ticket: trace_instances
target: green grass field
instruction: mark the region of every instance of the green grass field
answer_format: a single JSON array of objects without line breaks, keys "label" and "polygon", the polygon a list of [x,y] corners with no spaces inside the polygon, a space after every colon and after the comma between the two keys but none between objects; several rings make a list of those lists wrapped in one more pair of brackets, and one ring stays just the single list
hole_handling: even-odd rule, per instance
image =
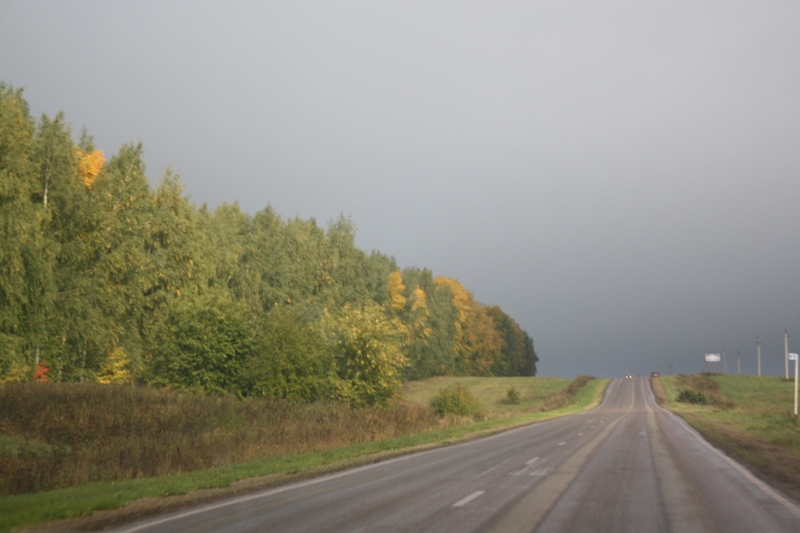
[{"label": "green grass field", "polygon": [[[737,375],[670,376],[659,378],[667,400],[666,407],[683,417],[708,440],[724,451],[747,465],[756,473],[793,497],[800,499],[800,424],[793,414],[794,381],[785,381],[778,377],[764,377]],[[709,402],[705,405],[677,402],[680,389],[692,389],[704,393]]]},{"label": "green grass field", "polygon": [[[91,516],[79,524],[71,523],[64,529],[101,528],[160,512],[346,468],[418,450],[460,442],[536,421],[581,411],[599,403],[609,380],[594,379],[584,384],[565,400],[564,391],[576,383],[566,379],[533,378],[442,378],[407,384],[403,391],[406,407],[389,413],[419,413],[429,409],[428,402],[441,388],[457,381],[468,387],[485,407],[485,417],[481,420],[452,418],[440,420],[437,427],[424,423],[410,425],[404,435],[392,436],[383,429],[371,437],[362,426],[360,438],[351,444],[343,444],[341,436],[333,439],[329,448],[305,442],[301,448],[314,451],[265,456],[259,459],[187,472],[133,479],[100,480],[57,489],[0,496],[0,531],[63,519]],[[327,410],[319,408],[299,407],[318,433],[342,433],[342,427],[355,424],[348,415]],[[18,433],[8,433],[9,424],[0,417],[0,454],[19,455],[21,447],[32,440]],[[78,443],[82,429],[95,426],[85,418],[92,413],[84,407],[77,410],[80,416],[70,426]],[[521,393],[521,402],[517,405],[503,404],[502,400],[512,385]],[[360,423],[386,425],[374,410],[366,410],[370,420]],[[155,394],[159,410],[169,412],[161,395],[148,390],[147,395]],[[226,401],[210,398],[214,405],[220,403],[228,410],[233,408]],[[241,414],[222,417],[225,427]],[[324,418],[333,424],[329,430],[319,427]],[[121,424],[106,419],[107,424],[118,429]],[[563,405],[555,410],[543,411],[549,405]],[[414,414],[412,418],[424,421],[429,417]],[[146,504],[127,505],[146,498]],[[97,413],[108,417],[108,412],[98,408]],[[117,509],[111,513],[94,512]],[[91,436],[85,439],[91,446]],[[295,427],[299,435],[304,431]]]},{"label": "green grass field", "polygon": [[[473,377],[439,377],[426,380],[406,383],[402,390],[403,396],[411,402],[422,405],[428,405],[433,397],[443,388],[449,385],[459,383],[467,387],[481,403],[489,417],[504,417],[539,410],[545,403],[549,396],[565,389],[571,383],[571,379],[543,377],[495,377],[491,378]],[[508,390],[513,387],[520,393],[521,403],[514,405],[508,404],[506,400]]]}]

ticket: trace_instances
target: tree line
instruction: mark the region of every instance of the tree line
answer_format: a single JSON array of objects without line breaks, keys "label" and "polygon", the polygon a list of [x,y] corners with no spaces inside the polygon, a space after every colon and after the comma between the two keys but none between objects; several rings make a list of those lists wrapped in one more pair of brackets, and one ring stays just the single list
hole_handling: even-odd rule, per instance
[{"label": "tree line", "polygon": [[76,143],[62,113],[33,120],[21,89],[0,85],[0,381],[73,381],[146,383],[162,387],[275,398],[302,402],[332,399],[358,406],[386,403],[404,381],[443,375],[535,375],[537,358],[531,337],[499,307],[482,305],[460,282],[419,268],[400,269],[393,258],[377,252],[366,253],[356,247],[354,225],[344,216],[322,229],[314,220],[282,219],[270,206],[250,216],[234,204],[198,208],[188,200],[178,176],[168,169],[154,190],[145,174],[141,144],[127,144],[107,160],[84,129]]}]

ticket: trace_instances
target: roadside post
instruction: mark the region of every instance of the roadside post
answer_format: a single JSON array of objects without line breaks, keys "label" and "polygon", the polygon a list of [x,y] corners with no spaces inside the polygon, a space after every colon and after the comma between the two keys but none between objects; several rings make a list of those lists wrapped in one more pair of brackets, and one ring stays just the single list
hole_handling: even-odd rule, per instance
[{"label": "roadside post", "polygon": [[795,364],[795,376],[794,399],[794,415],[797,416],[798,414],[798,353],[788,353],[788,360],[794,360]]}]

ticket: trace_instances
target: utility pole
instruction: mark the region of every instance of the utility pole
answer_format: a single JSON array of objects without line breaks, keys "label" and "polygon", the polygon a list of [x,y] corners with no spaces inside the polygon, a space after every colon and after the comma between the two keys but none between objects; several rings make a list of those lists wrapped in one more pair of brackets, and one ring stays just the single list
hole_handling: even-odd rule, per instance
[{"label": "utility pole", "polygon": [[789,362],[788,353],[789,355],[788,348],[788,330],[785,330],[784,336],[785,350],[785,379],[788,380],[789,378]]},{"label": "utility pole", "polygon": [[757,340],[757,351],[758,373],[759,378],[761,375],[761,344],[760,337],[758,337]]},{"label": "utility pole", "polygon": [[723,373],[726,374],[727,374],[727,353],[726,348],[723,348],[723,366],[724,370]]},{"label": "utility pole", "polygon": [[672,375],[672,365],[670,362],[669,367],[669,375]]},{"label": "utility pole", "polygon": [[739,350],[737,350],[737,375],[741,375],[741,355]]}]

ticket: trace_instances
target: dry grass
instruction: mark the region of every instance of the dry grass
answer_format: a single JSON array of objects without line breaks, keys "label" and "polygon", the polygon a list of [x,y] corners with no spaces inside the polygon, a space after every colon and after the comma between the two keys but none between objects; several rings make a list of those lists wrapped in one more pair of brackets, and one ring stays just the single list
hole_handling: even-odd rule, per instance
[{"label": "dry grass", "polygon": [[427,431],[439,427],[440,422],[429,407],[397,402],[388,408],[354,409],[339,404],[315,404],[301,405],[264,400],[189,394],[143,387],[55,383],[51,384],[10,384],[0,387],[0,495],[17,494],[73,486],[89,482],[149,477],[240,463],[262,458],[319,451]]}]

